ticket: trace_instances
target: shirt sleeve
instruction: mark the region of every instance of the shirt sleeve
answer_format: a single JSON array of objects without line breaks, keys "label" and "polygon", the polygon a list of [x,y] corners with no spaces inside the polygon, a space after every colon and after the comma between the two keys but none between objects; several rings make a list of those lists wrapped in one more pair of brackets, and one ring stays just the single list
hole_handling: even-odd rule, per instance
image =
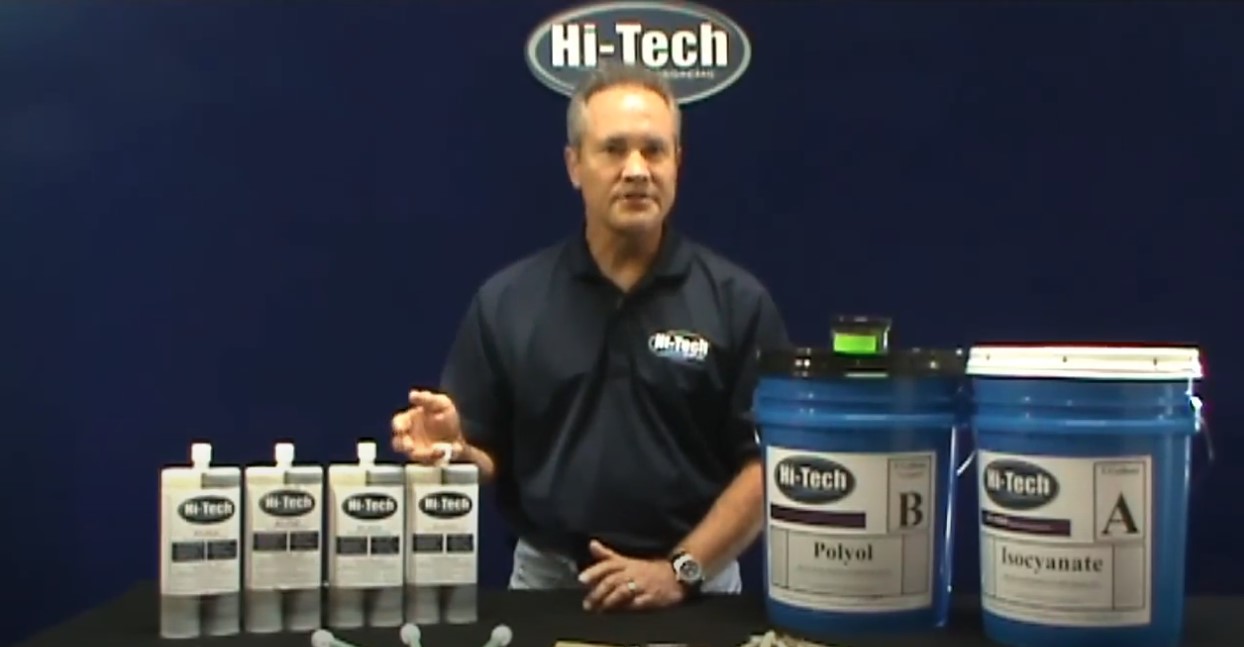
[{"label": "shirt sleeve", "polygon": [[510,391],[494,333],[495,322],[490,320],[481,295],[477,293],[470,303],[453,340],[441,378],[441,390],[452,399],[458,411],[465,437],[469,443],[491,454],[502,448],[511,415]]},{"label": "shirt sleeve", "polygon": [[741,469],[747,462],[760,457],[761,451],[752,411],[754,392],[759,380],[758,353],[762,350],[787,347],[791,344],[785,322],[771,296],[767,291],[762,291],[746,322],[731,403],[729,438],[733,448],[732,457],[734,471]]}]

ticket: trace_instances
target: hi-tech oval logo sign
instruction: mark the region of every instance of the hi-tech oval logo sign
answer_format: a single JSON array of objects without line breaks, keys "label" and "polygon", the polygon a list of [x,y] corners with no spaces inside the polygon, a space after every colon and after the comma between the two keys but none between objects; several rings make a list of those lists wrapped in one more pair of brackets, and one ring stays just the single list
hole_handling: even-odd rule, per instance
[{"label": "hi-tech oval logo sign", "polygon": [[351,517],[358,519],[371,521],[384,519],[396,513],[398,509],[398,502],[394,497],[381,493],[364,493],[351,496],[342,502],[342,510]]},{"label": "hi-tech oval logo sign", "polygon": [[470,512],[473,507],[472,500],[464,494],[453,492],[442,492],[430,494],[422,498],[418,504],[420,509],[426,514],[435,518],[447,519],[464,516]]},{"label": "hi-tech oval logo sign", "polygon": [[1052,501],[1059,495],[1059,485],[1057,479],[1050,472],[1035,464],[1017,460],[996,460],[985,466],[982,477],[986,494],[996,505],[1013,510],[1031,510],[1043,506]]},{"label": "hi-tech oval logo sign", "polygon": [[570,96],[581,80],[603,61],[614,61],[647,67],[664,74],[681,105],[698,101],[722,91],[740,78],[751,61],[751,45],[747,35],[733,20],[716,10],[686,2],[672,3],[637,1],[596,3],[563,12],[544,21],[529,36],[525,53],[528,66],[539,81],[554,91]]},{"label": "hi-tech oval logo sign", "polygon": [[313,511],[316,506],[316,500],[312,495],[306,492],[297,490],[278,490],[262,496],[259,501],[259,509],[269,515],[280,517],[295,517],[304,515]]},{"label": "hi-tech oval logo sign", "polygon": [[856,486],[856,480],[853,474],[845,467],[831,460],[816,456],[792,456],[778,462],[774,470],[774,479],[780,492],[791,500],[806,504],[830,504],[844,499],[852,493]]},{"label": "hi-tech oval logo sign", "polygon": [[203,525],[218,523],[231,518],[235,512],[235,504],[225,497],[205,495],[196,497],[183,502],[178,506],[178,514],[189,523]]}]

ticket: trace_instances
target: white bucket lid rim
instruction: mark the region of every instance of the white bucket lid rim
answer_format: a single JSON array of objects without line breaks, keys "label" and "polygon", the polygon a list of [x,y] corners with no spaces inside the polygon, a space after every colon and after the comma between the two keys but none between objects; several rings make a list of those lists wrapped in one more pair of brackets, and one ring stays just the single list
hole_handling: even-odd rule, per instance
[{"label": "white bucket lid rim", "polygon": [[1072,345],[1000,344],[975,346],[970,349],[967,370],[968,376],[1027,377],[1047,377],[1081,379],[1150,380],[1181,380],[1201,378],[1203,374],[1199,348],[1184,346],[1101,345]]}]

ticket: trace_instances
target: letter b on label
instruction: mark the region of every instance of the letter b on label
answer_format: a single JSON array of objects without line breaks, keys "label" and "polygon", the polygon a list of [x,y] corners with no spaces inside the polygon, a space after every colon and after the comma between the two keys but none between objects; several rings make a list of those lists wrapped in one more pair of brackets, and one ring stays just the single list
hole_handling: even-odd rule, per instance
[{"label": "letter b on label", "polygon": [[922,526],[927,516],[925,508],[925,498],[921,492],[910,491],[912,492],[901,492],[898,497],[899,509],[899,527],[904,529]]}]

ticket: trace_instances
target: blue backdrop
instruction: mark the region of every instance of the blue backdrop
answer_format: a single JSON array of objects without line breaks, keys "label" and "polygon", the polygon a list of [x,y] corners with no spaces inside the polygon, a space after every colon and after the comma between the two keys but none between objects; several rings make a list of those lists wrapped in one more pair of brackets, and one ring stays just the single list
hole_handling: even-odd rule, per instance
[{"label": "blue backdrop", "polygon": [[[412,385],[435,382],[448,340],[476,284],[501,265],[578,227],[582,209],[563,172],[564,100],[530,76],[522,52],[529,30],[566,2],[121,3],[29,0],[0,3],[0,260],[3,264],[3,570],[6,590],[24,596],[0,613],[6,639],[44,626],[157,574],[157,469],[186,458],[191,438],[210,437],[224,463],[268,460],[276,438],[296,438],[301,458],[322,462],[352,459],[356,437],[387,438],[389,418]],[[1244,592],[1239,502],[1228,473],[1239,466],[1243,348],[1234,304],[1244,271],[1236,252],[1244,190],[1244,10],[1229,4],[813,3],[714,3],[750,33],[756,55],[739,83],[686,111],[687,164],[675,219],[684,230],[752,269],[770,286],[796,337],[823,344],[833,312],[881,312],[897,317],[899,343],[951,345],[990,340],[1142,340],[1198,343],[1209,356],[1205,388],[1221,462],[1194,499],[1190,589]],[[489,508],[484,517],[484,582],[500,586],[509,570],[503,527]],[[976,541],[969,530],[959,547],[958,586],[976,589]],[[754,588],[758,571],[753,551],[746,572]]]}]

